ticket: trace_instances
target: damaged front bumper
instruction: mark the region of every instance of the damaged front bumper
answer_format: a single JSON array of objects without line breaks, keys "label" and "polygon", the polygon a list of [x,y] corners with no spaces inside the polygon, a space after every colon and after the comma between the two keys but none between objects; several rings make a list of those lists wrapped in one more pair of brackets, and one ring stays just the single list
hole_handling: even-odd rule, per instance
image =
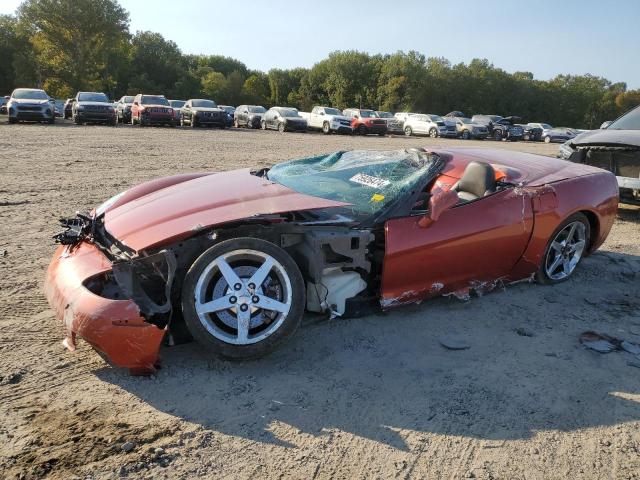
[{"label": "damaged front bumper", "polygon": [[[69,350],[74,350],[76,336],[83,338],[113,366],[127,368],[134,374],[151,374],[157,369],[159,348],[166,331],[171,307],[169,296],[175,265],[173,254],[162,252],[151,257],[113,263],[101,248],[89,241],[83,240],[73,245],[59,245],[46,274],[45,291],[47,298],[57,317],[63,322],[66,333],[64,344]],[[166,263],[165,279],[161,289],[167,295],[165,304],[154,299],[146,293],[141,280],[136,273],[143,265],[149,267],[161,261]]]}]

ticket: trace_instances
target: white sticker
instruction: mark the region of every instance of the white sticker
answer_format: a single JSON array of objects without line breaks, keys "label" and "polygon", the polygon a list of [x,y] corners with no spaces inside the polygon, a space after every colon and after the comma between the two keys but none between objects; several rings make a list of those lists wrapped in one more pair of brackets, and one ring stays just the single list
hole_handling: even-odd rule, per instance
[{"label": "white sticker", "polygon": [[389,185],[390,181],[371,176],[363,173],[359,173],[348,179],[355,183],[374,188],[383,188]]}]

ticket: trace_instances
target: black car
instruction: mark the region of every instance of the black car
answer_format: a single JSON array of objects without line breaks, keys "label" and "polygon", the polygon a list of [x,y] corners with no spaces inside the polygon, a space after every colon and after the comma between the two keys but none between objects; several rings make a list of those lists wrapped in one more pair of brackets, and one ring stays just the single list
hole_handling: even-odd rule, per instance
[{"label": "black car", "polygon": [[620,192],[620,203],[640,205],[640,105],[611,123],[607,123],[606,128],[584,132],[562,144],[558,156],[563,159],[586,164],[608,170],[616,175]]},{"label": "black car", "polygon": [[203,126],[216,126],[222,129],[226,128],[227,124],[227,113],[218,107],[214,101],[206,99],[188,99],[180,111],[180,124],[184,126],[188,125],[192,127]]},{"label": "black car", "polygon": [[117,118],[118,122],[125,123],[131,123],[131,110],[133,102],[135,97],[128,95],[126,96],[122,96],[118,101],[116,105],[116,110]]},{"label": "black car", "polygon": [[471,119],[473,123],[477,123],[485,125],[489,132],[489,137],[497,141],[506,140],[515,141],[524,139],[524,131],[522,127],[517,125],[516,122],[520,122],[521,118],[515,116],[503,117],[499,115],[490,115],[476,114]]},{"label": "black car", "polygon": [[263,115],[266,113],[266,109],[262,106],[250,105],[242,105],[237,107],[234,113],[234,126],[237,128],[241,126],[245,126],[248,128],[260,128]]},{"label": "black car", "polygon": [[218,109],[219,108],[223,110],[227,113],[227,126],[229,127],[233,126],[234,121],[234,117],[235,107],[226,105],[218,105]]},{"label": "black car", "polygon": [[99,92],[78,92],[72,105],[72,118],[75,124],[79,125],[85,123],[101,123],[115,126],[117,123],[116,111],[106,94]]},{"label": "black car", "polygon": [[261,121],[261,126],[262,130],[271,129],[279,130],[280,132],[291,131],[307,131],[307,121],[299,115],[298,110],[294,108],[280,107],[273,107],[266,112]]},{"label": "black car", "polygon": [[538,127],[534,127],[530,125],[526,124],[515,124],[518,126],[522,127],[523,131],[523,140],[528,141],[542,141],[543,129]]}]

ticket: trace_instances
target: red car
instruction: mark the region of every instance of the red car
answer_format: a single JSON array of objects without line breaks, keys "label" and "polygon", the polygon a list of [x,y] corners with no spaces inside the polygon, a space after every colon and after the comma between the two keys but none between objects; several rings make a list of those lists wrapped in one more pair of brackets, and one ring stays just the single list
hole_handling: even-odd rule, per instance
[{"label": "red car", "polygon": [[161,95],[151,95],[137,94],[134,99],[131,108],[131,124],[134,125],[138,124],[142,126],[159,125],[167,125],[173,127],[177,124],[174,111],[165,97]]},{"label": "red car", "polygon": [[350,108],[343,111],[343,115],[351,118],[352,131],[361,135],[376,134],[383,137],[387,132],[387,120],[379,117],[375,111],[367,109],[360,109]]},{"label": "red car", "polygon": [[500,285],[527,279],[549,284],[569,279],[579,262],[602,244],[612,227],[619,199],[615,175],[597,168],[536,155],[499,150],[454,149],[431,151],[413,149],[393,151],[347,151],[283,163],[268,169],[178,175],[151,181],[114,196],[90,213],[67,221],[46,277],[46,296],[68,332],[65,344],[73,350],[77,336],[82,337],[114,365],[142,374],[154,371],[163,337],[185,325],[193,337],[212,352],[225,357],[250,358],[266,354],[295,334],[305,310],[351,317],[444,294],[467,299],[472,292],[482,293]]}]

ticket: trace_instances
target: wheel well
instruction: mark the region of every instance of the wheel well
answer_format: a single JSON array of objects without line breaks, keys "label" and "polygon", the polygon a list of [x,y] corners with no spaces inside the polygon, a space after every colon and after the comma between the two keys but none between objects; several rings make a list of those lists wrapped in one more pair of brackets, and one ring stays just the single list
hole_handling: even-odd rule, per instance
[{"label": "wheel well", "polygon": [[590,226],[590,236],[588,250],[590,251],[595,241],[598,237],[599,233],[599,221],[595,213],[591,211],[587,210],[583,210],[578,213],[584,214],[587,218],[589,222]]}]

